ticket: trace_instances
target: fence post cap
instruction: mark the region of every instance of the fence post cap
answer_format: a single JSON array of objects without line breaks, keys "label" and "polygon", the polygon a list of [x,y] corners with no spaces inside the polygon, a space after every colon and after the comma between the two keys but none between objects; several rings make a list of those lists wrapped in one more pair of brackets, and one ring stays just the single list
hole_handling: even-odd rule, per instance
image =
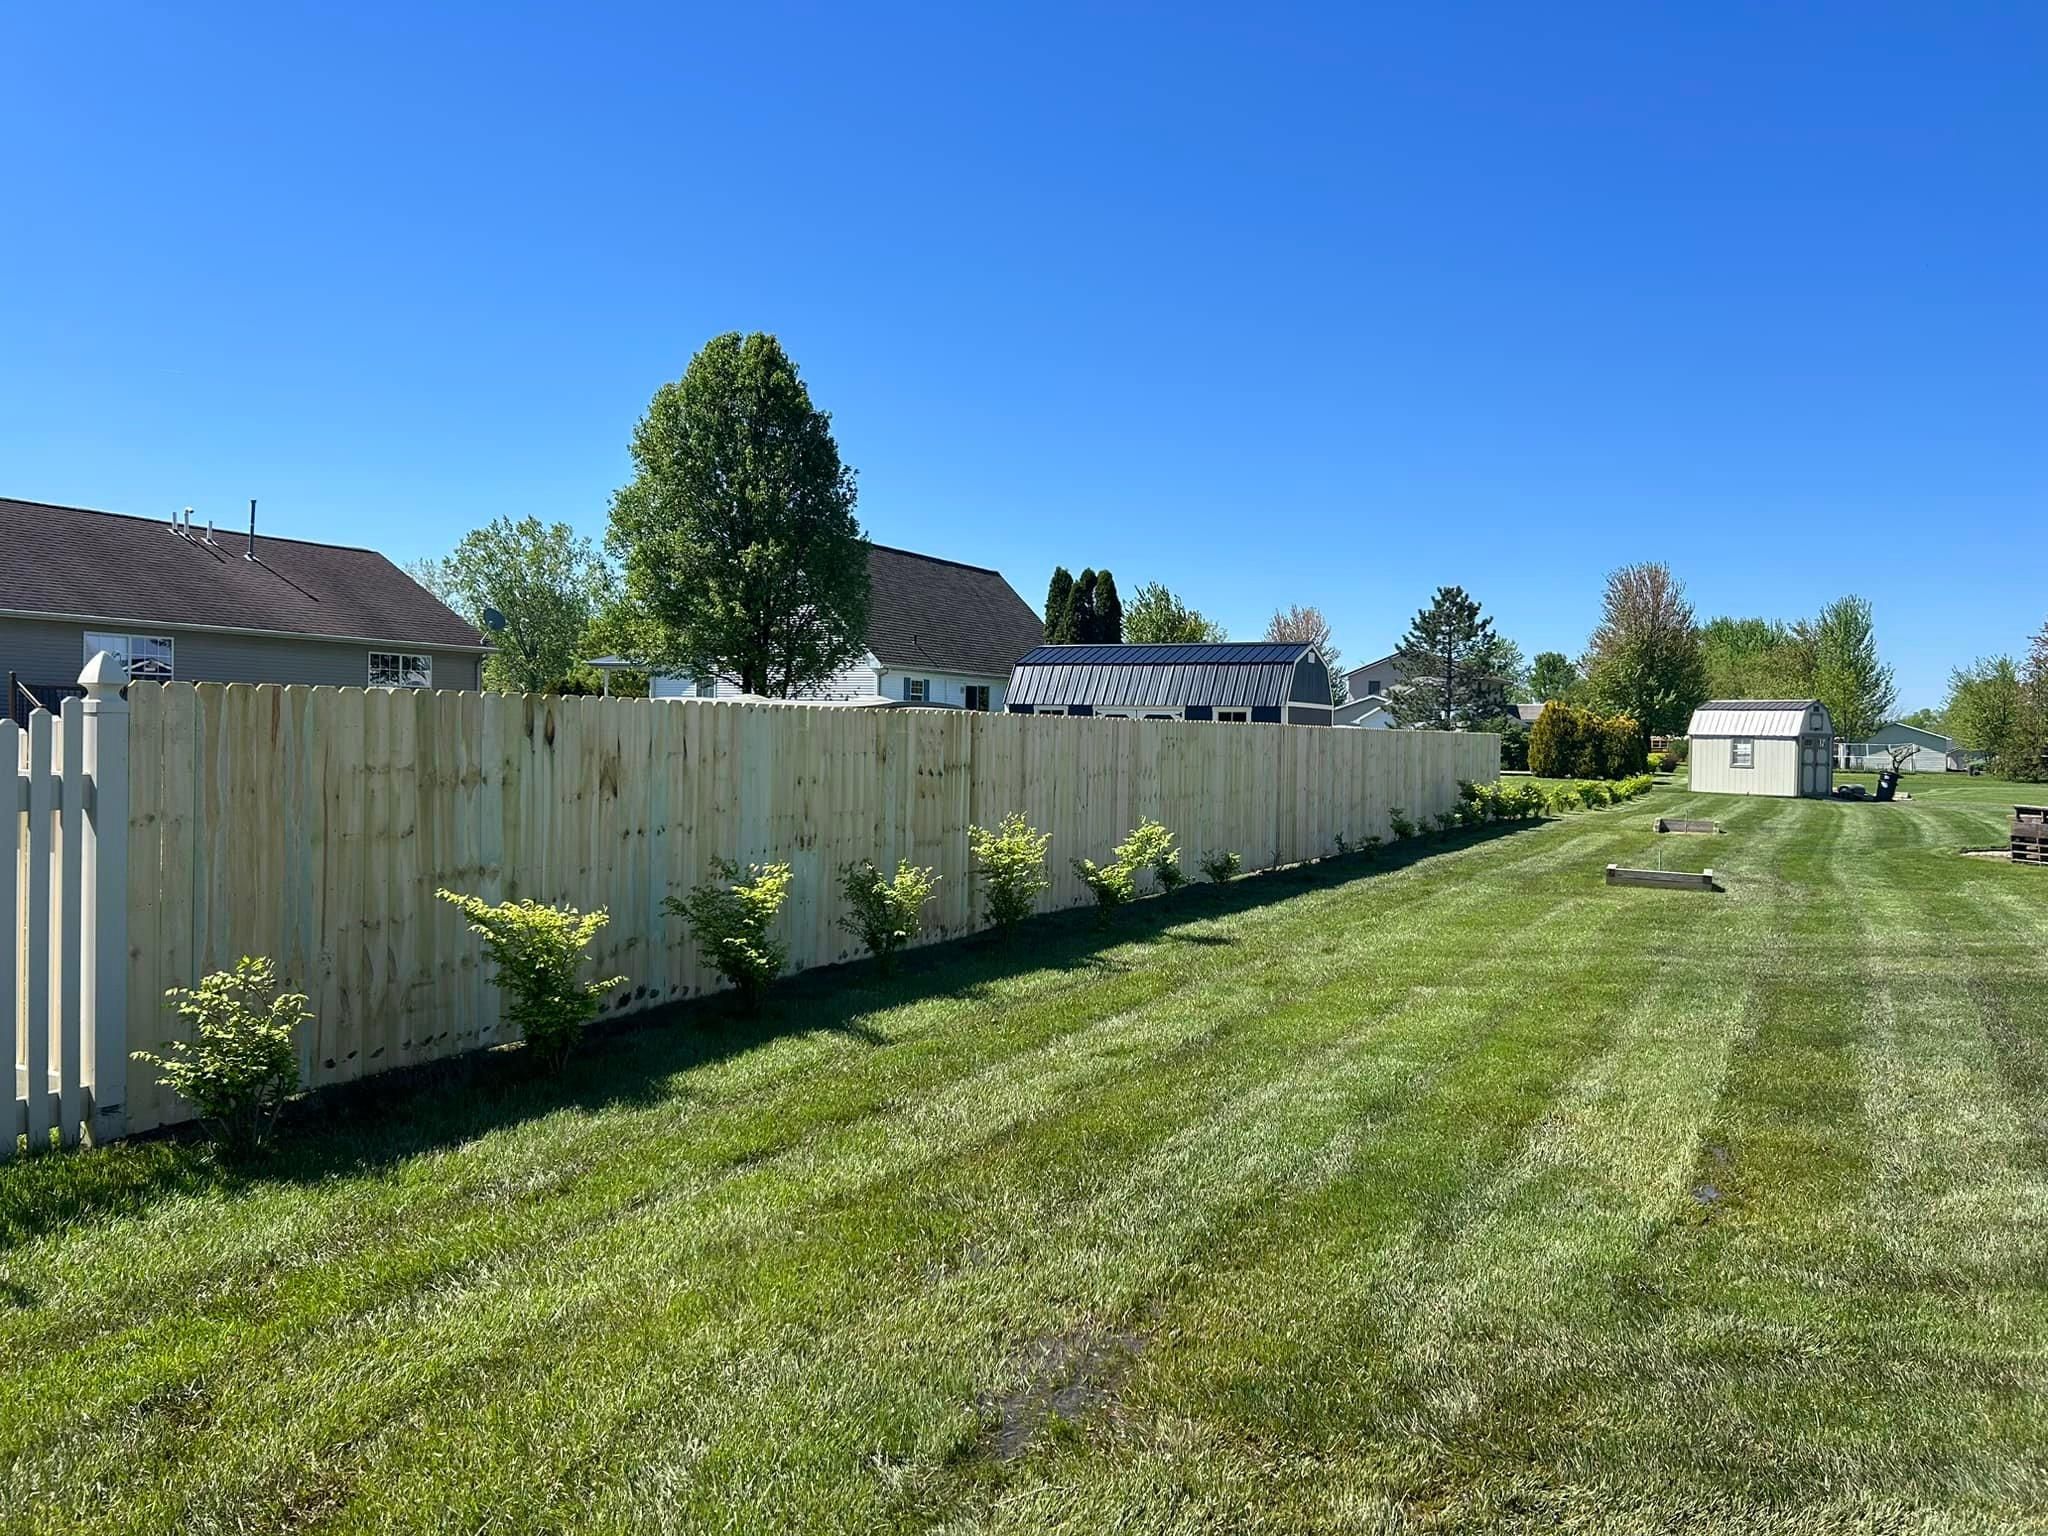
[{"label": "fence post cap", "polygon": [[105,649],[95,653],[87,662],[78,679],[90,699],[102,702],[118,697],[127,680],[124,668]]}]

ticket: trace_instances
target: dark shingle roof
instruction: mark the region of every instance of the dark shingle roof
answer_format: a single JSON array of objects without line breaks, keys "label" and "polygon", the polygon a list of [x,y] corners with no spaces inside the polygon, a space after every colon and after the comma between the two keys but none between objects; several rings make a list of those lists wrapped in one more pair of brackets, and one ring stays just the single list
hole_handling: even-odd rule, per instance
[{"label": "dark shingle roof", "polygon": [[1006,677],[1020,656],[1043,640],[1042,621],[997,571],[880,545],[870,545],[871,600],[868,644],[878,663],[895,668],[929,667],[942,671]]},{"label": "dark shingle roof", "polygon": [[199,529],[190,540],[175,535],[169,521],[0,498],[0,610],[170,625],[189,625],[357,640],[395,641],[451,649],[483,649],[484,637],[376,551],[258,534],[251,562],[246,530],[221,529],[210,546]]}]

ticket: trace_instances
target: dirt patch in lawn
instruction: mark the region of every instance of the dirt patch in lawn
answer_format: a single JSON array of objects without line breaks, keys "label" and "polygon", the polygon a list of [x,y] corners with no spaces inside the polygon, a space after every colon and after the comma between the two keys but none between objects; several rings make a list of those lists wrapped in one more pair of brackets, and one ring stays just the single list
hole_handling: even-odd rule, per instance
[{"label": "dirt patch in lawn", "polygon": [[1031,1340],[1018,1354],[1016,1366],[1021,1378],[1011,1392],[983,1397],[978,1404],[990,1424],[984,1438],[984,1452],[999,1460],[1010,1460],[1024,1453],[1043,1434],[1105,1412],[1113,1403],[1116,1386],[1147,1342],[1145,1335],[1133,1329],[1112,1327],[1096,1319],[1086,1319],[1069,1330]]}]

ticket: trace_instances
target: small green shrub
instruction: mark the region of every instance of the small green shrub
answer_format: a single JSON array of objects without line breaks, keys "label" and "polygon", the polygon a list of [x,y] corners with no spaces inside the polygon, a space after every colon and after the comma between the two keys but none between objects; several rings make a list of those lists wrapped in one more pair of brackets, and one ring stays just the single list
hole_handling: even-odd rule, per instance
[{"label": "small green shrub", "polygon": [[1463,819],[1458,809],[1436,814],[1431,819],[1431,825],[1441,839],[1446,836],[1462,824]]},{"label": "small green shrub", "polygon": [[1574,780],[1549,786],[1545,793],[1550,814],[1561,816],[1580,810],[1585,806],[1580,794],[1580,785]]},{"label": "small green shrub", "polygon": [[1419,828],[1416,823],[1409,818],[1402,807],[1392,807],[1389,813],[1390,832],[1396,841],[1407,840],[1417,835]]},{"label": "small green shrub", "polygon": [[1141,871],[1150,869],[1162,893],[1170,894],[1186,881],[1180,865],[1180,855],[1173,836],[1162,824],[1151,818],[1145,818],[1115,850],[1116,859],[1136,876]]},{"label": "small green shrub", "polygon": [[477,897],[442,889],[435,894],[458,909],[484,942],[487,954],[497,965],[496,983],[508,997],[505,1017],[517,1026],[539,1065],[558,1068],[574,1047],[584,1026],[596,1015],[603,995],[625,983],[624,976],[580,984],[576,979],[592,937],[609,922],[603,908],[587,913],[522,900],[493,905]]},{"label": "small green shrub", "polygon": [[1631,776],[1618,781],[1611,787],[1611,792],[1617,802],[1636,798],[1651,791],[1655,786],[1655,780],[1652,775],[1645,773]]},{"label": "small green shrub", "polygon": [[1136,894],[1134,870],[1118,859],[1112,859],[1108,864],[1099,865],[1089,858],[1076,858],[1071,862],[1075,873],[1094,896],[1099,919],[1106,920],[1116,908],[1133,900]]},{"label": "small green shrub", "polygon": [[984,920],[1000,929],[1008,929],[1032,912],[1037,897],[1051,884],[1043,868],[1051,834],[1040,834],[1025,821],[1021,813],[1011,813],[995,829],[969,826],[969,848],[982,895]]},{"label": "small green shrub", "polygon": [[1384,845],[1384,839],[1376,834],[1367,836],[1357,845],[1359,851],[1370,857],[1380,848]]},{"label": "small green shrub", "polygon": [[1238,852],[1219,850],[1205,855],[1199,863],[1204,876],[1213,884],[1222,886],[1237,877],[1241,870],[1241,858]]},{"label": "small green shrub", "polygon": [[850,910],[839,919],[840,926],[861,940],[885,974],[892,969],[896,953],[915,937],[922,923],[923,909],[933,898],[938,877],[933,869],[914,866],[907,860],[900,861],[894,876],[887,876],[868,859],[844,865],[841,889]]},{"label": "small green shrub", "polygon": [[1680,758],[1676,752],[1667,747],[1655,756],[1655,765],[1658,771],[1667,774],[1674,773],[1680,764]]},{"label": "small green shrub", "polygon": [[712,864],[712,879],[694,887],[686,898],[667,897],[663,907],[690,924],[703,957],[731,983],[745,1008],[756,1010],[768,985],[779,975],[787,962],[787,944],[773,936],[772,928],[789,891],[793,876],[788,863],[740,865],[722,858]]},{"label": "small green shrub", "polygon": [[273,964],[268,958],[243,957],[233,971],[212,972],[194,988],[170,988],[165,994],[175,1013],[191,1025],[191,1039],[171,1041],[163,1054],[137,1050],[132,1057],[160,1069],[158,1081],[192,1104],[209,1133],[230,1151],[249,1154],[268,1142],[285,1101],[301,1087],[295,1039],[298,1025],[312,1019],[304,993],[277,993]]}]

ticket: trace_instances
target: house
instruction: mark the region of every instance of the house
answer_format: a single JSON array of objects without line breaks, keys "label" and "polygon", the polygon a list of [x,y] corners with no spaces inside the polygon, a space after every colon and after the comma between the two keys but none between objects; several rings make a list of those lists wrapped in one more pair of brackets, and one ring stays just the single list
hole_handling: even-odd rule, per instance
[{"label": "house", "polygon": [[1370,698],[1389,699],[1393,690],[1405,682],[1405,676],[1396,664],[1396,656],[1390,655],[1364,665],[1348,669],[1345,675],[1348,699],[1355,701]]},{"label": "house", "polygon": [[1695,791],[1782,797],[1826,797],[1832,793],[1834,738],[1830,715],[1820,700],[1717,700],[1699,706],[1690,721],[1690,787]]},{"label": "house", "polygon": [[11,675],[6,714],[20,715],[69,695],[88,656],[107,650],[132,679],[477,689],[485,638],[382,555],[373,550],[257,534],[252,503],[249,531],[218,531],[185,515],[161,520],[0,497],[0,671]]},{"label": "house", "polygon": [[[866,654],[809,693],[814,702],[847,702],[880,697],[907,703],[977,710],[1003,710],[1012,665],[1043,638],[1042,620],[996,570],[874,544],[868,546],[871,593]],[[653,697],[739,698],[744,693],[736,679],[655,676],[649,686]]]},{"label": "house", "polygon": [[1837,743],[1835,761],[1838,768],[1866,771],[1928,772],[1967,771],[1972,755],[1944,734],[1892,721],[1878,728],[1866,741]]},{"label": "house", "polygon": [[1111,644],[1041,645],[1024,654],[1011,674],[1008,696],[1009,712],[1131,718],[1200,720],[1227,723],[1266,722],[1329,726],[1333,718],[1329,673],[1316,649],[1304,643],[1231,642],[1210,644]]},{"label": "house", "polygon": [[1345,704],[1336,706],[1333,712],[1333,725],[1367,729],[1395,729],[1398,725],[1389,702],[1385,697],[1377,695],[1351,697]]}]

